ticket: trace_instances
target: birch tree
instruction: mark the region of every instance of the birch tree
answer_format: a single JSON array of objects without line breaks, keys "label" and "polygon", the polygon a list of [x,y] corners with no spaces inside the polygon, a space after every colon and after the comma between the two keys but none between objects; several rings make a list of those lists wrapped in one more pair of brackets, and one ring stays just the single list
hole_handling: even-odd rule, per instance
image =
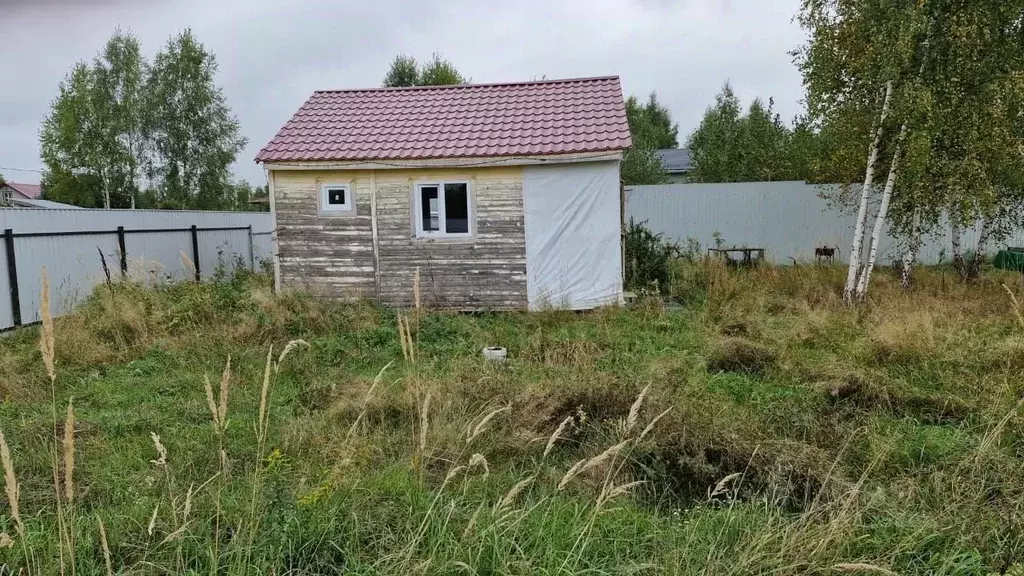
[{"label": "birch tree", "polygon": [[[843,294],[847,302],[865,299],[878,254],[880,238],[900,175],[900,166],[908,136],[915,128],[919,120],[915,103],[921,87],[921,68],[927,57],[929,27],[924,2],[904,0],[881,2],[870,0],[804,0],[799,20],[810,34],[810,41],[794,55],[804,76],[809,112],[812,118],[839,128],[842,147],[852,146],[867,150],[863,181],[860,188],[848,272]],[[866,236],[873,198],[878,197],[870,237]],[[887,175],[880,192],[875,181],[878,170]]]},{"label": "birch tree", "polygon": [[[95,110],[94,84],[91,69],[83,62],[79,62],[59,85],[57,97],[51,102],[49,113],[42,123],[40,130],[40,149],[43,162],[46,167],[43,177],[51,199],[62,201],[71,200],[74,204],[88,207],[101,206],[107,208],[111,207],[110,189],[101,176],[108,163],[103,157],[99,124]],[[97,180],[102,181],[99,198],[91,197]],[[82,196],[87,189],[90,193]]]},{"label": "birch tree", "polygon": [[156,55],[146,86],[147,96],[150,100],[151,128],[156,155],[153,171],[161,181],[160,202],[162,206],[172,208],[216,209],[222,206],[231,194],[230,167],[247,141],[240,134],[239,123],[227,105],[222,91],[215,83],[217,64],[214,56],[194,37],[189,29],[169,40],[163,50]]},{"label": "birch tree", "polygon": [[[952,230],[953,263],[964,278],[976,276],[988,246],[1007,237],[1024,215],[1024,95],[1024,0],[973,0],[969,2],[906,0],[879,3],[868,0],[805,0],[800,21],[811,33],[811,42],[796,54],[805,78],[811,112],[821,121],[845,128],[846,143],[864,141],[857,135],[870,133],[869,151],[857,217],[844,296],[848,301],[865,298],[878,251],[878,239],[885,223],[901,243],[902,282],[906,287],[922,236],[939,230],[946,217]],[[976,225],[980,234],[969,262],[965,259],[961,236],[964,229]],[[871,206],[878,206],[870,238],[865,238]],[[881,169],[889,173],[880,192],[874,175]],[[884,96],[867,99],[872,87]]]},{"label": "birch tree", "polygon": [[[1005,240],[1020,224],[1024,215],[1024,14],[1024,0],[978,0],[965,9],[942,14],[943,35],[935,40],[943,47],[944,59],[937,64],[934,98],[940,122],[936,131],[934,151],[943,186],[944,205],[948,208],[952,240],[953,264],[962,278],[969,279],[978,276],[983,258],[991,245]],[[979,234],[970,258],[966,258],[961,236],[965,228],[976,226]]]},{"label": "birch tree", "polygon": [[[43,160],[47,168],[44,178],[52,198],[82,206],[133,207],[148,146],[143,124],[145,113],[141,91],[145,66],[137,40],[129,34],[117,31],[90,65],[79,61],[59,86],[59,91],[40,130],[40,141]],[[92,199],[92,191],[99,189],[99,199]]]},{"label": "birch tree", "polygon": [[94,104],[94,110],[98,123],[99,144],[104,150],[103,156],[107,161],[106,171],[112,174],[116,171],[121,171],[122,194],[127,196],[129,206],[135,209],[135,200],[139,191],[143,189],[142,173],[149,160],[150,142],[145,132],[146,102],[143,91],[147,64],[141,54],[140,44],[133,35],[118,30],[108,41],[102,52],[94,61],[92,68]]}]

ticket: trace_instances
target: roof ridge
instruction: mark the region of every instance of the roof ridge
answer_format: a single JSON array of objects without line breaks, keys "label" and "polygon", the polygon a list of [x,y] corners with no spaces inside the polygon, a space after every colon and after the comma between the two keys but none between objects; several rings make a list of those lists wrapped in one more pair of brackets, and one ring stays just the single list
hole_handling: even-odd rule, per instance
[{"label": "roof ridge", "polygon": [[459,89],[485,87],[516,86],[559,84],[582,82],[593,82],[605,80],[612,80],[619,81],[619,75],[611,75],[607,76],[600,76],[523,81],[483,83],[474,83],[450,85],[424,86],[359,88],[315,90],[313,93],[370,92],[435,90]]}]

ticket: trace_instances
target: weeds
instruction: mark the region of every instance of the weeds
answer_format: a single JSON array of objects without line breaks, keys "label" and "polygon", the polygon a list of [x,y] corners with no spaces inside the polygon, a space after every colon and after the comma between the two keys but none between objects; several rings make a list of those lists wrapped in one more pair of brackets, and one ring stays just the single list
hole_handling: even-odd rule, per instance
[{"label": "weeds", "polygon": [[[299,294],[275,296],[261,277],[151,287],[116,281],[96,292],[80,311],[0,342],[0,373],[11,393],[0,407],[0,447],[6,502],[0,521],[0,561],[27,574],[637,573],[794,574],[815,573],[990,574],[1020,571],[1024,469],[1019,457],[1023,423],[1019,369],[1020,330],[1002,285],[1014,285],[1011,277],[993,276],[966,287],[942,280],[941,271],[921,270],[910,296],[881,270],[872,303],[855,311],[840,304],[841,272],[825,267],[733,271],[699,259],[674,266],[668,289],[685,303],[679,309],[605,310],[585,314],[459,315],[422,310],[392,311],[359,304],[324,305]],[[509,349],[509,361],[497,366],[479,357],[481,347],[497,343]]]}]

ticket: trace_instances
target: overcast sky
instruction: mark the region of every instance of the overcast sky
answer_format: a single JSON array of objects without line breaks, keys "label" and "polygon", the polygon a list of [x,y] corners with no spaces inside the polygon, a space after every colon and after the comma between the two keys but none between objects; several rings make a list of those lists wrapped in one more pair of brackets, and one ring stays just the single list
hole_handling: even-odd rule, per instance
[{"label": "overcast sky", "polygon": [[474,83],[619,74],[626,95],[656,91],[680,125],[680,141],[699,124],[702,113],[727,78],[745,103],[755,96],[774,97],[777,111],[788,121],[800,111],[801,82],[788,54],[804,37],[793,18],[800,0],[300,0],[0,0],[0,170],[9,181],[38,182],[40,173],[10,168],[42,169],[38,147],[38,128],[61,79],[77,60],[90,60],[118,25],[139,37],[148,58],[174,33],[188,26],[217,57],[220,68],[218,80],[249,141],[233,169],[237,176],[262,185],[264,172],[251,160],[314,89],[378,87],[393,56],[403,52],[424,60],[438,50]]}]

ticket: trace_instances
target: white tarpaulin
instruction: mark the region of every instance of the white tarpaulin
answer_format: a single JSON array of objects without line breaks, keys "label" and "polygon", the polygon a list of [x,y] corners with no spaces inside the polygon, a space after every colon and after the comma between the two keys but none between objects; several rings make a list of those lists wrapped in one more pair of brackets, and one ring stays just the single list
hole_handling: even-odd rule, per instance
[{"label": "white tarpaulin", "polygon": [[525,222],[528,305],[531,310],[550,308],[585,309],[622,302],[622,278],[621,274],[619,162],[613,161],[524,167],[523,187]]}]

